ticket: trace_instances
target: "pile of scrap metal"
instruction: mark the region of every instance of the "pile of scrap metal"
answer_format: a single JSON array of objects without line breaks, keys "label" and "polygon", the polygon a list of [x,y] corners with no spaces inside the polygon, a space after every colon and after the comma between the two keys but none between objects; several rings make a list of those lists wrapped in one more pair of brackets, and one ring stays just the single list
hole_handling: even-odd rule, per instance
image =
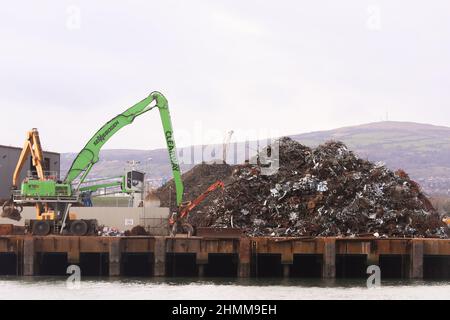
[{"label": "pile of scrap metal", "polygon": [[[280,170],[272,175],[262,175],[259,166],[247,164],[233,167],[233,172],[225,179],[221,177],[226,183],[225,191],[209,197],[204,204],[192,213],[189,218],[191,224],[198,227],[232,228],[242,228],[247,236],[364,236],[387,237],[431,237],[448,238],[449,230],[418,185],[402,170],[395,172],[388,169],[381,163],[373,163],[359,158],[341,142],[328,142],[314,149],[305,146],[289,138],[280,138],[279,143]],[[204,188],[203,183],[199,188]]]},{"label": "pile of scrap metal", "polygon": [[98,236],[113,237],[121,237],[125,235],[126,234],[118,229],[119,228],[104,226],[100,226],[98,229]]},{"label": "pile of scrap metal", "polygon": [[121,232],[118,228],[114,227],[103,226],[99,227],[98,236],[113,237],[134,236],[148,236],[150,232],[147,232],[143,226],[137,225],[130,230],[122,231]]},{"label": "pile of scrap metal", "polygon": [[147,236],[151,234],[142,226],[140,225],[137,225],[130,230],[126,230],[124,233],[125,236]]}]

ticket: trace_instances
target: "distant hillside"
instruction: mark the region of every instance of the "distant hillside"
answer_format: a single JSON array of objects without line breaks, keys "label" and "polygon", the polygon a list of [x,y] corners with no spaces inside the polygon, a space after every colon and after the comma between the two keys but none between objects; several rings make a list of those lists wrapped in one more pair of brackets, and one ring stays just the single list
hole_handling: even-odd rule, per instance
[{"label": "distant hillside", "polygon": [[[408,172],[413,179],[419,182],[429,194],[447,194],[450,189],[450,128],[446,127],[406,122],[380,122],[326,131],[322,131],[290,136],[294,139],[309,146],[315,146],[328,140],[339,140],[344,142],[361,157],[374,161],[383,161],[391,169],[401,168]],[[158,179],[171,176],[165,148],[147,151],[139,150],[106,150],[101,153],[101,162],[95,166],[92,172],[92,176],[99,177],[121,174],[126,166],[128,160],[137,160],[141,162],[141,169],[149,172],[149,178]],[[237,151],[234,159],[228,159],[228,162],[242,162],[245,158],[244,152],[245,148],[243,143],[237,143],[230,148]],[[221,158],[222,146],[217,144],[215,154],[208,154],[213,148],[209,147],[204,156],[204,161]],[[201,146],[183,148],[184,157],[189,158],[186,154],[201,155]],[[63,154],[62,159],[62,171],[66,170],[76,154]],[[250,151],[250,157],[255,153],[254,142]],[[202,161],[201,157],[192,160],[195,164]],[[182,165],[183,170],[188,170],[192,165]]]},{"label": "distant hillside", "polygon": [[358,126],[342,128],[334,130],[297,135],[292,138],[308,145],[316,145],[326,140],[333,139],[343,141],[359,155],[372,161],[384,161],[391,169],[403,168],[410,174],[412,178],[419,182],[427,192],[435,194],[447,193],[450,188],[450,128],[446,127],[404,122],[379,122]]}]

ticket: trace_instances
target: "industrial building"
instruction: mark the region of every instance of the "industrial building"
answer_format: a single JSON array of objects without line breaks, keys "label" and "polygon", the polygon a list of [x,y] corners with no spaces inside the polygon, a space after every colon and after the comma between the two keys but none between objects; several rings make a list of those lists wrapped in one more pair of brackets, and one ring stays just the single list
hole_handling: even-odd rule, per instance
[{"label": "industrial building", "polygon": [[[10,197],[12,184],[12,177],[20,155],[22,148],[0,145],[0,199],[7,199]],[[44,166],[45,170],[58,177],[60,174],[60,154],[53,152],[44,152]],[[32,164],[30,157],[22,170],[20,177],[20,181],[23,181],[27,176],[35,171]]]}]

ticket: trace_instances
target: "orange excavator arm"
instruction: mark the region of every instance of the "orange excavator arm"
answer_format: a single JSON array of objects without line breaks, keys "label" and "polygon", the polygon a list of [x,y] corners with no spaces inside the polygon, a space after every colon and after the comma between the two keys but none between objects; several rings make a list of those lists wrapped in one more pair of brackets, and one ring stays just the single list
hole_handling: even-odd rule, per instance
[{"label": "orange excavator arm", "polygon": [[175,213],[169,218],[169,224],[173,227],[172,234],[175,234],[176,225],[178,220],[184,220],[191,211],[201,203],[202,203],[209,194],[215,190],[219,188],[225,188],[225,184],[222,181],[218,180],[208,187],[209,188],[195,199],[195,200],[187,202],[182,203],[179,210],[179,214]]},{"label": "orange excavator arm", "polygon": [[189,202],[182,203],[179,209],[179,214],[175,213],[169,218],[169,225],[172,226],[171,236],[175,236],[177,232],[177,225],[179,224],[184,227],[188,234],[190,236],[194,231],[193,227],[188,223],[184,222],[186,218],[191,211],[201,203],[202,203],[207,196],[212,192],[219,188],[224,189],[225,185],[222,181],[218,180],[213,184],[204,192],[194,200]]},{"label": "orange excavator arm", "polygon": [[180,213],[180,217],[182,218],[186,217],[189,213],[191,211],[196,207],[202,202],[203,202],[206,197],[212,192],[219,188],[224,188],[224,184],[222,181],[218,180],[213,184],[204,192],[194,200],[184,205],[183,206]]}]

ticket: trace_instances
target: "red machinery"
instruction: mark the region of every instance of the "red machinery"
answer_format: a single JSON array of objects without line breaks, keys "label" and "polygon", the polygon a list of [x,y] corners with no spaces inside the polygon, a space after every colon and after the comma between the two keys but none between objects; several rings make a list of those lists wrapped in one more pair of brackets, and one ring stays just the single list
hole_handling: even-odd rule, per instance
[{"label": "red machinery", "polygon": [[173,213],[169,220],[169,223],[172,227],[171,235],[174,236],[177,232],[179,225],[187,232],[189,236],[193,234],[193,228],[190,224],[185,221],[190,212],[201,203],[202,203],[209,194],[219,188],[223,190],[225,186],[222,181],[218,180],[215,183],[208,187],[209,188],[195,199],[195,200],[187,202],[181,204],[179,211],[179,213]]}]

